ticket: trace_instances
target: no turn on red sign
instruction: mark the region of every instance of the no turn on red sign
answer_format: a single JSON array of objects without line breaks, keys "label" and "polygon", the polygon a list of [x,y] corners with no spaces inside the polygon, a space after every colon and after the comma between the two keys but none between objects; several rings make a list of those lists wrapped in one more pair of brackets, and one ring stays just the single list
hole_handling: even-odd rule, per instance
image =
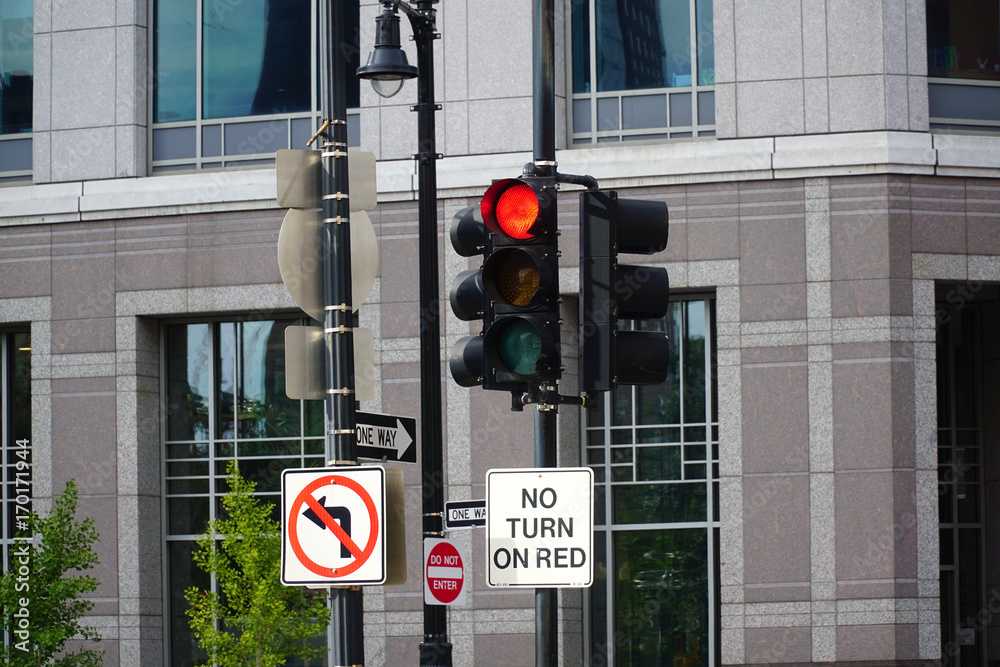
[{"label": "no turn on red sign", "polygon": [[282,547],[281,580],[284,585],[351,585],[382,584],[386,578],[385,513],[385,470],[378,466],[352,467],[292,469],[282,471]]},{"label": "no turn on red sign", "polygon": [[487,472],[486,524],[487,584],[491,587],[590,587],[593,578],[593,472],[590,468],[540,468],[536,469],[494,469]]},{"label": "no turn on red sign", "polygon": [[433,538],[424,538],[424,600],[427,605],[464,605],[466,600],[467,564],[467,544],[463,541]]}]

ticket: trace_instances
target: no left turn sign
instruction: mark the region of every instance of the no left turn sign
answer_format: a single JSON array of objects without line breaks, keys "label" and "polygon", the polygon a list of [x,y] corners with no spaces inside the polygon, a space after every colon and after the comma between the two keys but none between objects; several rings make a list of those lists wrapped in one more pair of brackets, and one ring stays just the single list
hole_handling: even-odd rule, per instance
[{"label": "no left turn sign", "polygon": [[282,471],[282,555],[281,582],[286,585],[345,585],[382,584],[386,578],[385,533],[385,470],[377,466],[351,468],[296,469]]}]

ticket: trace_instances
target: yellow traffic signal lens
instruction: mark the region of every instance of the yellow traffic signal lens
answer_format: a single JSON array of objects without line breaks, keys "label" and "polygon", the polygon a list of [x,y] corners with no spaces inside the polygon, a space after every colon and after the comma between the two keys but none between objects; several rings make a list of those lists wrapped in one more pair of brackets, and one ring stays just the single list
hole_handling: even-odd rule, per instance
[{"label": "yellow traffic signal lens", "polygon": [[540,276],[538,268],[531,256],[523,252],[509,253],[505,260],[496,269],[497,288],[504,301],[514,306],[523,307],[530,306],[540,286]]},{"label": "yellow traffic signal lens", "polygon": [[518,182],[505,190],[498,199],[495,212],[497,223],[503,233],[511,238],[522,240],[535,237],[530,230],[537,220],[539,209],[538,199],[532,188],[526,184]]}]

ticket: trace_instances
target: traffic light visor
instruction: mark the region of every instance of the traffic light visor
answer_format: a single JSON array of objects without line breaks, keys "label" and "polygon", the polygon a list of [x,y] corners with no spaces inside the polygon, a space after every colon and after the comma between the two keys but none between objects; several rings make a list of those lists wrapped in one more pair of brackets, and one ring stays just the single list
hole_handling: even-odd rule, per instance
[{"label": "traffic light visor", "polygon": [[495,183],[488,189],[481,202],[481,210],[483,219],[488,228],[492,231],[513,239],[522,240],[535,238],[534,228],[539,214],[540,207],[538,197],[533,188],[526,183],[517,179],[505,179]]}]

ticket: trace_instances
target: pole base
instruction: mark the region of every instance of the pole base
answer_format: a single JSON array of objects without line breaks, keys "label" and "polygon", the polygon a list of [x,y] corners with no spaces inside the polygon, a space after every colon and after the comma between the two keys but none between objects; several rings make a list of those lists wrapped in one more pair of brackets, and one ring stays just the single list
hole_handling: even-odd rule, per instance
[{"label": "pole base", "polygon": [[421,667],[452,667],[452,644],[447,642],[424,642],[419,645],[420,663]]}]

